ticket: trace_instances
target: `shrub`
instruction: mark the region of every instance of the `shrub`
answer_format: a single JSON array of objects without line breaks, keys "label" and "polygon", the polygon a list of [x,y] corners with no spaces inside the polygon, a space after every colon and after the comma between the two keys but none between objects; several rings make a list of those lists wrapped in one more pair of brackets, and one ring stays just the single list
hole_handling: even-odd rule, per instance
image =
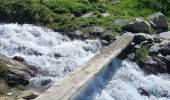
[{"label": "shrub", "polygon": [[145,63],[146,60],[149,52],[149,48],[146,46],[142,45],[136,52],[136,59],[138,63]]}]

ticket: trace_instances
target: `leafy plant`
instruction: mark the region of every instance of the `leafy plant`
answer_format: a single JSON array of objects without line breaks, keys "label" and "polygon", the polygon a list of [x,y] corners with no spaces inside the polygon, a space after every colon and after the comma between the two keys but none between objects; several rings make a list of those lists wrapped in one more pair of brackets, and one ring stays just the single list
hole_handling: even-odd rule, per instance
[{"label": "leafy plant", "polygon": [[136,61],[140,63],[144,63],[146,60],[149,52],[149,48],[147,46],[141,45],[140,47],[136,52]]}]

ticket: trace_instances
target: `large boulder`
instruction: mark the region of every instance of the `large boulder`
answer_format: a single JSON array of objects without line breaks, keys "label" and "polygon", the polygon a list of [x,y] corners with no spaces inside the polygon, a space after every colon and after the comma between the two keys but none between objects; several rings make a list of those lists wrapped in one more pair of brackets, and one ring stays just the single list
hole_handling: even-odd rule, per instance
[{"label": "large boulder", "polygon": [[10,85],[21,85],[19,84],[25,85],[29,84],[29,78],[35,76],[37,72],[37,70],[35,66],[31,65],[28,64],[24,62],[25,63],[22,63],[20,62],[7,57],[5,55],[1,54],[0,55],[0,60],[6,64],[7,66],[7,73],[8,71],[7,76],[7,81],[9,84]]},{"label": "large boulder", "polygon": [[159,12],[160,13],[156,13],[150,16],[149,17],[149,21],[153,28],[157,29],[166,30],[168,29],[168,21],[167,17],[163,14]]},{"label": "large boulder", "polygon": [[128,26],[128,31],[137,33],[144,32],[149,32],[151,28],[151,26],[148,22],[138,18],[137,18],[133,20],[128,23],[127,28]]}]

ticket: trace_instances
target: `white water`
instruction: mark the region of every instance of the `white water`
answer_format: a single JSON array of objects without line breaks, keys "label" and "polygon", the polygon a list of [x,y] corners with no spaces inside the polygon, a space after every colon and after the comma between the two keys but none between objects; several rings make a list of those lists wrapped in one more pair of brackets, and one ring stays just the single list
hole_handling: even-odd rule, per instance
[{"label": "white water", "polygon": [[[24,58],[27,62],[37,66],[40,68],[38,76],[30,79],[31,84],[29,85],[34,86],[40,88],[45,88],[49,87],[49,85],[41,87],[41,81],[43,80],[47,80],[51,79],[51,83],[56,82],[61,79],[68,74],[87,61],[91,58],[97,53],[98,53],[101,48],[101,46],[98,40],[88,40],[84,41],[78,40],[71,40],[66,36],[59,34],[61,33],[54,32],[51,30],[26,24],[25,25],[11,24],[1,24],[0,27],[0,53],[7,55],[9,57],[20,56]],[[36,52],[43,54],[41,55],[37,55],[33,53],[33,51],[38,51]],[[60,57],[54,57],[54,54],[58,54],[62,56]]]},{"label": "white water", "polygon": [[[31,85],[40,88],[46,88],[50,86],[54,81],[57,82],[64,77],[91,58],[102,48],[99,42],[95,40],[88,40],[84,41],[76,40],[70,40],[69,38],[51,30],[33,26],[25,24],[26,25],[10,24],[0,24],[0,52],[10,57],[19,56],[23,57],[26,61],[30,63],[35,65],[40,68],[38,76],[30,79]],[[163,75],[145,75],[139,68],[135,63],[130,62],[126,61],[114,60],[112,65],[99,74],[94,81],[90,83],[90,85],[81,95],[78,99],[87,100],[170,100],[170,76],[165,74]],[[46,86],[41,86],[41,80],[47,80],[52,79],[52,83]],[[138,88],[141,88],[148,92],[149,96],[150,97],[139,94]],[[43,54],[38,56],[32,53],[33,50]],[[55,58],[53,54],[60,54],[62,57]],[[17,49],[22,47],[26,47],[26,49]]]},{"label": "white water", "polygon": [[[170,75],[165,74],[155,75],[147,75],[142,71],[140,69],[136,63],[134,63],[127,61],[114,60],[111,66],[99,75],[97,77],[94,81],[90,83],[90,86],[79,95],[78,100],[170,100]],[[150,96],[142,95],[141,94],[139,88],[141,88],[145,90],[149,95]]]}]

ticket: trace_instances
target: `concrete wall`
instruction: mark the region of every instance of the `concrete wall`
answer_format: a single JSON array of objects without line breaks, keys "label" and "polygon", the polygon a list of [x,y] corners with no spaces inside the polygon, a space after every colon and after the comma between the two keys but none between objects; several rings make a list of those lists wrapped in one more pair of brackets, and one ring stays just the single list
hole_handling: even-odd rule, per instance
[{"label": "concrete wall", "polygon": [[125,34],[120,37],[113,43],[106,47],[98,54],[93,58],[78,69],[70,74],[70,75],[64,78],[64,80],[59,83],[55,84],[41,95],[37,98],[34,100],[69,100],[74,99],[75,96],[88,85],[88,83],[95,78],[95,76],[99,74],[104,68],[108,66],[108,64],[122,52],[133,40],[134,36],[129,34]]}]

